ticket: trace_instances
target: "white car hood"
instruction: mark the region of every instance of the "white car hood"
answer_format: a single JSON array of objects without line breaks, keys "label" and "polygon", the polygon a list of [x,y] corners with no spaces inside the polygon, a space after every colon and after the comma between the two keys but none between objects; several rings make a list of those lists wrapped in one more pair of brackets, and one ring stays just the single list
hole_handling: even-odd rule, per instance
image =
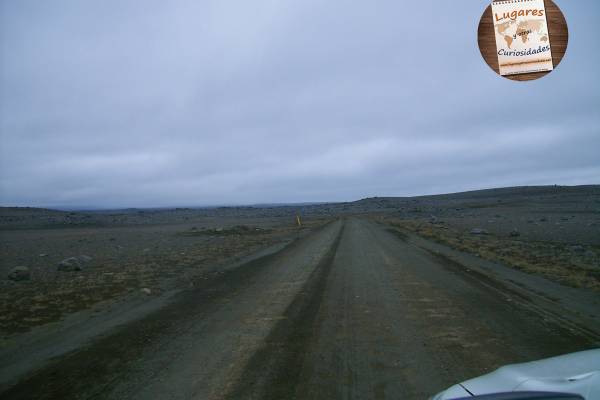
[{"label": "white car hood", "polygon": [[489,374],[466,381],[443,392],[434,397],[435,400],[441,400],[454,399],[467,396],[461,395],[456,391],[457,386],[464,389],[474,395],[478,395],[503,392],[522,391],[546,391],[579,394],[587,400],[600,400],[600,349],[594,349],[532,362],[505,366]]}]

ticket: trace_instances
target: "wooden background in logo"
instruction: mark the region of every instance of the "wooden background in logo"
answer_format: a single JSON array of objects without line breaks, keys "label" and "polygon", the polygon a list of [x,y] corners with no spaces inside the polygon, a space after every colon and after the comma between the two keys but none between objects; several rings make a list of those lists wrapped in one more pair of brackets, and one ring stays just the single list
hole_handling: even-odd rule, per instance
[{"label": "wooden background in logo", "polygon": [[[553,0],[545,0],[545,4],[553,62],[555,68],[559,65],[566,52],[568,44],[568,27],[564,15]],[[478,30],[478,42],[481,53],[484,59],[487,63],[495,72],[499,74],[499,69],[497,51],[492,13],[491,4],[485,11],[481,19]],[[533,73],[505,76],[505,78],[518,81],[524,81],[538,79],[551,72],[538,72]]]}]

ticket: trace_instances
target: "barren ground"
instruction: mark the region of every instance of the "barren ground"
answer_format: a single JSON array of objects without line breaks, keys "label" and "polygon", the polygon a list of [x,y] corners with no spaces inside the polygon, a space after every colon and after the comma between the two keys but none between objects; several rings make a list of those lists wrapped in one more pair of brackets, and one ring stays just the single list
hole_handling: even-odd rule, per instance
[{"label": "barren ground", "polygon": [[[287,207],[158,210],[78,213],[31,209],[3,209],[0,216],[0,270],[5,277],[14,266],[25,265],[31,270],[31,279],[15,282],[4,278],[1,296],[0,398],[302,398],[424,398],[453,384],[508,363],[520,362],[599,346],[600,340],[600,187],[574,187],[514,188],[418,198],[373,198],[350,203]],[[79,271],[57,271],[57,264],[65,258],[80,255],[92,257]],[[304,228],[294,226],[294,216],[299,210],[304,218]]]}]

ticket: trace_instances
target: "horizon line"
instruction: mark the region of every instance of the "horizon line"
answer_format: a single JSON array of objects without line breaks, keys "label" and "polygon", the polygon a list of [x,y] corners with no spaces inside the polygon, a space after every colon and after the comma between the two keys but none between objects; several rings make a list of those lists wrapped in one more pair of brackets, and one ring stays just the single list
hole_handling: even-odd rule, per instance
[{"label": "horizon line", "polygon": [[37,206],[0,205],[0,209],[5,208],[21,208],[44,209],[58,211],[101,211],[124,210],[164,210],[189,209],[239,208],[244,207],[256,208],[275,207],[306,206],[332,204],[338,204],[351,203],[370,199],[383,198],[413,198],[433,196],[440,196],[460,194],[484,191],[512,189],[537,188],[549,188],[553,187],[560,188],[600,187],[600,184],[563,185],[555,184],[548,185],[531,185],[496,187],[489,187],[477,189],[431,194],[384,196],[368,196],[356,200],[338,201],[316,201],[294,202],[277,202],[271,203],[267,202],[249,203],[227,203],[207,205],[179,205],[157,206],[133,206],[109,207],[88,205],[70,206],[45,206],[41,205]]}]

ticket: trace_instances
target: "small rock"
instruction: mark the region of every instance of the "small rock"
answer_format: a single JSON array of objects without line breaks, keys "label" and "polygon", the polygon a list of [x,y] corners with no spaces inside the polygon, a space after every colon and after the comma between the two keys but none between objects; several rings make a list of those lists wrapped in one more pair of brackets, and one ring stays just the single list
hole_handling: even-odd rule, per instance
[{"label": "small rock", "polygon": [[31,277],[30,271],[28,267],[24,266],[18,266],[14,268],[13,268],[8,275],[8,279],[15,281],[18,281],[29,280]]},{"label": "small rock", "polygon": [[579,245],[573,245],[568,248],[573,252],[579,253],[583,253],[585,250],[585,248],[583,246]]},{"label": "small rock", "polygon": [[143,252],[148,252],[152,249],[148,248],[143,249]]},{"label": "small rock", "polygon": [[546,222],[548,221],[546,217],[543,217],[539,219],[539,222]]},{"label": "small rock", "polygon": [[510,232],[509,236],[512,237],[518,237],[520,236],[520,232],[516,229],[514,229]]},{"label": "small rock", "polygon": [[47,254],[46,253],[43,253],[39,254],[39,257],[47,257]]},{"label": "small rock", "polygon": [[82,268],[81,261],[76,257],[70,257],[68,258],[63,260],[59,263],[57,267],[59,271],[80,271]]},{"label": "small rock", "polygon": [[470,231],[470,234],[477,235],[486,235],[489,233],[485,230],[480,228],[475,228]]},{"label": "small rock", "polygon": [[151,295],[152,293],[151,289],[147,288],[143,288],[141,289],[142,293],[143,293],[147,295]]}]

